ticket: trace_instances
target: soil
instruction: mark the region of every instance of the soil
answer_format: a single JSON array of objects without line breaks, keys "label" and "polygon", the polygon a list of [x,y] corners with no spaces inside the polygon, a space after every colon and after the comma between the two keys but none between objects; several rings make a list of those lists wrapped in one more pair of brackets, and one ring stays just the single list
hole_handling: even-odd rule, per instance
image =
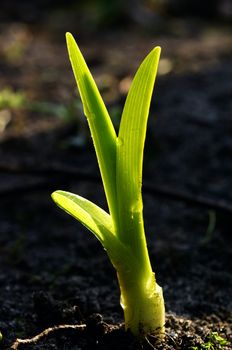
[{"label": "soil", "polygon": [[[232,317],[231,279],[232,153],[232,69],[231,62],[232,54],[231,27],[224,24],[173,20],[164,34],[160,28],[156,33],[139,31],[135,28],[102,33],[90,38],[80,37],[80,45],[95,77],[117,125],[129,82],[142,58],[157,43],[164,48],[151,109],[145,153],[143,194],[145,224],[150,258],[159,284],[163,287],[166,306],[166,336],[164,342],[156,343],[152,337],[140,343],[125,331],[116,274],[105,253],[94,237],[77,222],[57,208],[50,199],[51,191],[58,189],[65,189],[81,195],[106,208],[105,200],[93,148],[75,92],[74,83],[63,40],[60,36],[61,29],[47,21],[42,29],[37,25],[10,22],[1,25],[0,46],[1,67],[0,88],[10,87],[15,91],[23,91],[29,102],[19,108],[4,108],[0,115],[3,122],[7,112],[10,120],[1,130],[0,139],[0,207],[0,330],[3,336],[0,349],[14,348],[29,350],[76,349],[191,349],[207,342],[214,331],[229,342],[223,349],[230,349]],[[17,338],[25,339],[33,337],[47,329],[47,333],[31,342],[15,344]],[[65,106],[67,113],[60,118],[54,106]],[[41,102],[35,109],[35,101],[53,103],[43,110]],[[62,328],[58,325],[84,325],[80,328]],[[222,349],[217,343],[214,349]]]}]

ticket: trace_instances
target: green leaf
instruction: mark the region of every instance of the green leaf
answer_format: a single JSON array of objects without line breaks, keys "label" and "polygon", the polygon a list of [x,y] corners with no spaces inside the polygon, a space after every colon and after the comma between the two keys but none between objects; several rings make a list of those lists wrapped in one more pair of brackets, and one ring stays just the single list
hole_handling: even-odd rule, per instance
[{"label": "green leaf", "polygon": [[[143,153],[146,134],[147,123],[151,99],[159,61],[160,52],[160,48],[156,46],[148,55],[142,63],[137,72],[133,81],[127,97],[121,120],[117,145],[117,159],[116,172],[118,201],[120,217],[118,221],[123,223],[123,227],[126,232],[121,232],[127,241],[130,242],[134,234],[130,219],[133,219],[137,214],[142,212],[143,205],[141,192],[142,180]],[[141,214],[138,220],[142,220]]]},{"label": "green leaf", "polygon": [[132,265],[136,270],[136,262],[133,257],[130,250],[118,240],[113,230],[113,226],[111,218],[109,214],[99,207],[90,201],[78,195],[68,192],[59,190],[52,193],[52,198],[57,205],[80,222],[93,233],[96,237],[101,243],[106,250],[110,258],[113,265],[116,269],[118,271],[122,269],[130,270]]},{"label": "green leaf", "polygon": [[94,144],[99,165],[105,191],[110,212],[114,220],[117,216],[116,201],[116,134],[107,110],[92,76],[82,55],[73,37],[69,32],[66,36],[69,55],[72,67],[83,105],[85,114],[87,118]]},{"label": "green leaf", "polygon": [[52,193],[52,198],[56,204],[64,210],[69,214],[79,221],[93,233],[104,246],[107,240],[109,240],[114,235],[112,221],[110,215],[93,203],[86,199],[78,195],[63,191],[56,191]]}]

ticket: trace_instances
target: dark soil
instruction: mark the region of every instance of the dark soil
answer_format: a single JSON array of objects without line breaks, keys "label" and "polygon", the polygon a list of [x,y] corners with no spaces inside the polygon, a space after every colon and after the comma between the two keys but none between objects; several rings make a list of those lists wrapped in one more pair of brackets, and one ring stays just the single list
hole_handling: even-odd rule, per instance
[{"label": "dark soil", "polygon": [[[151,111],[145,154],[143,195],[145,223],[150,257],[159,284],[163,287],[166,304],[166,337],[164,342],[155,344],[152,338],[140,344],[124,330],[116,274],[105,253],[95,238],[78,223],[55,207],[49,196],[54,189],[64,189],[80,194],[106,208],[106,204],[93,149],[80,109],[75,107],[73,115],[78,116],[78,123],[72,118],[58,118],[54,110],[24,106],[20,108],[5,108],[0,115],[2,119],[8,113],[11,122],[0,133],[0,300],[0,330],[4,336],[0,348],[9,350],[17,338],[31,338],[48,328],[60,325],[86,325],[81,329],[56,329],[33,343],[19,344],[18,349],[48,350],[57,349],[79,350],[94,349],[149,349],[153,346],[157,349],[188,349],[206,342],[215,331],[226,340],[231,340],[232,311],[231,245],[232,189],[232,47],[230,27],[178,22],[174,21],[170,26],[174,30],[164,35],[140,34],[134,29],[126,33],[114,32],[80,43],[117,125],[118,115],[124,101],[127,84],[141,59],[154,45],[159,44],[163,47],[160,75],[158,77]],[[29,101],[47,101],[56,105],[72,106],[75,99],[74,83],[64,43],[53,28],[41,29],[18,23],[7,24],[1,27],[0,44],[1,69],[0,88],[10,86],[16,91],[23,90]],[[20,54],[15,55],[18,44]],[[229,343],[223,349],[231,349]]]}]

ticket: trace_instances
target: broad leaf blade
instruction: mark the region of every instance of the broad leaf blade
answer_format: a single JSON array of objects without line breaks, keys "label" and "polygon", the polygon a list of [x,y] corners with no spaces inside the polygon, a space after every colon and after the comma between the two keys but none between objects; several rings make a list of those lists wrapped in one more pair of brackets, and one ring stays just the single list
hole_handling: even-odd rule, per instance
[{"label": "broad leaf blade", "polygon": [[73,71],[83,104],[85,114],[87,118],[89,125],[95,148],[100,169],[109,209],[114,219],[117,211],[115,207],[116,201],[116,134],[112,122],[92,76],[82,55],[73,37],[69,32],[66,36],[69,55]]},{"label": "broad leaf blade", "polygon": [[[117,145],[117,163],[116,167],[117,189],[119,209],[120,216],[119,220],[123,223],[123,229],[128,232],[122,232],[123,236],[122,239],[130,241],[133,234],[133,227],[131,227],[131,218],[142,212],[142,198],[141,194],[142,178],[143,154],[150,103],[157,71],[160,52],[160,47],[155,47],[142,63],[137,72],[133,81],[126,100],[121,120],[118,140]],[[142,220],[141,216],[138,220]]]},{"label": "broad leaf blade", "polygon": [[113,265],[118,272],[124,269],[128,270],[131,268],[131,264],[135,269],[137,263],[134,258],[129,249],[124,245],[118,239],[113,230],[113,226],[111,218],[109,214],[93,203],[82,197],[72,193],[63,191],[56,191],[52,193],[52,198],[57,205],[80,222],[92,232],[101,243],[106,250],[110,258]]},{"label": "broad leaf blade", "polygon": [[112,235],[113,237],[113,227],[111,218],[109,214],[93,203],[82,197],[69,192],[61,191],[56,191],[52,194],[52,198],[56,204],[64,210],[69,214],[79,221],[93,233],[99,240],[103,245],[105,241],[109,240]]}]

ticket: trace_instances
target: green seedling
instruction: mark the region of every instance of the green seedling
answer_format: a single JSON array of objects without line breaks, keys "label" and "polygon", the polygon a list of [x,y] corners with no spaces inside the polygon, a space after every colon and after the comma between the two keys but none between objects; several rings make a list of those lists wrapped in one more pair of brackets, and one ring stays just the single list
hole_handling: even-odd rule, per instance
[{"label": "green seedling", "polygon": [[196,346],[192,347],[192,350],[222,350],[226,347],[229,347],[231,344],[231,342],[227,340],[220,336],[219,336],[218,332],[211,332],[208,337],[208,341],[204,343],[199,346]]},{"label": "green seedling", "polygon": [[153,273],[148,253],[144,229],[143,214],[143,206],[141,190],[142,184],[142,176],[143,154],[148,116],[154,83],[156,77],[160,51],[159,47],[154,48],[143,61],[136,74],[128,94],[122,114],[119,131],[117,136],[111,120],[93,78],[77,45],[71,34],[67,32],[66,36],[69,55],[77,84],[93,140],[109,209],[109,214],[88,200],[75,194],[58,190],[51,195],[57,205],[78,220],[92,232],[102,244],[116,270],[121,294],[121,305],[124,311],[126,329],[130,330],[136,336],[145,337],[149,334],[154,334],[162,337],[164,333],[165,313],[162,289],[156,282],[155,274]]},{"label": "green seedling", "polygon": [[20,91],[21,92],[15,92],[11,90],[13,89],[7,88],[4,89],[0,91],[0,110],[8,108],[11,109],[15,109],[24,107],[26,102],[26,98],[24,93]]}]

